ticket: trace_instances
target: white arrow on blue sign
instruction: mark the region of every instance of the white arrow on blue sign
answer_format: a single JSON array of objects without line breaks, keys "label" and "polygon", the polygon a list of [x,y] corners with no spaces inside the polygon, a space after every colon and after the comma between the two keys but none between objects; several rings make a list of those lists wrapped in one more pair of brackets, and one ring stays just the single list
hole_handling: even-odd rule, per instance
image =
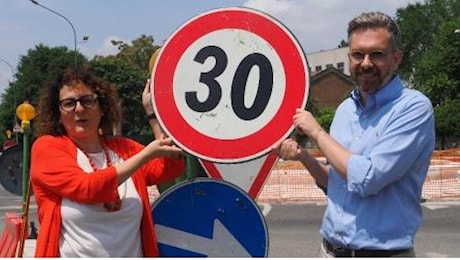
[{"label": "white arrow on blue sign", "polygon": [[225,227],[217,218],[214,222],[213,237],[211,238],[203,237],[179,230],[160,225],[155,225],[156,232],[158,239],[158,243],[169,245],[176,245],[178,236],[185,242],[180,245],[182,249],[194,252],[211,257],[217,257],[225,255],[232,256],[239,255],[237,256],[249,257],[251,256],[239,242]]},{"label": "white arrow on blue sign", "polygon": [[216,257],[263,257],[268,255],[268,233],[263,215],[255,202],[241,188],[225,181],[206,178],[198,178],[175,185],[161,194],[160,198],[155,201],[152,212],[155,225],[159,251],[161,256],[177,257],[181,256]]}]

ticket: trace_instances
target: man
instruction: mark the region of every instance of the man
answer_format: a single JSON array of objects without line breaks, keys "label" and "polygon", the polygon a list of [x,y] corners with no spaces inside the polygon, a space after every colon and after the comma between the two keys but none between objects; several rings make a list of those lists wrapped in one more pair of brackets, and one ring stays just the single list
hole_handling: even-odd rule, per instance
[{"label": "man", "polygon": [[357,86],[350,95],[337,109],[329,134],[322,129],[310,112],[298,109],[293,117],[293,123],[297,132],[306,135],[316,143],[328,162],[320,162],[313,157],[293,139],[288,139],[276,145],[275,150],[280,158],[287,160],[300,160],[319,184],[327,193],[328,202],[320,232],[324,239],[321,244],[320,256],[333,257],[344,256],[348,257],[357,256],[375,257],[380,256],[414,256],[414,237],[422,221],[421,193],[435,143],[434,120],[431,102],[418,91],[404,87],[396,71],[402,59],[400,31],[396,23],[388,16],[379,12],[364,13],[350,21],[348,26],[349,58],[351,76]]}]

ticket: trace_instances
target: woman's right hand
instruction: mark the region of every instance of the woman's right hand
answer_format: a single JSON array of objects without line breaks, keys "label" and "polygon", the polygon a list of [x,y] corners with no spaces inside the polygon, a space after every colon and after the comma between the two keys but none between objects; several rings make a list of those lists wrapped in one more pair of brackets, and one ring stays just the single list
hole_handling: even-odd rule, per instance
[{"label": "woman's right hand", "polygon": [[149,161],[155,158],[163,157],[167,157],[175,159],[179,159],[183,157],[184,151],[180,148],[173,144],[172,138],[164,138],[155,140],[146,145],[141,151],[125,161],[123,163],[114,165],[116,169],[118,177],[118,182],[119,184],[123,183],[127,179],[138,169],[143,165]]},{"label": "woman's right hand", "polygon": [[176,159],[180,158],[184,155],[184,151],[180,148],[174,144],[171,138],[164,138],[160,139],[157,139],[149,143],[144,149],[147,149],[147,153],[151,156],[152,159],[158,157],[163,157],[176,158]]},{"label": "woman's right hand", "polygon": [[145,111],[147,115],[152,113],[154,112],[153,107],[151,93],[150,79],[147,79],[145,84],[144,89],[142,93],[142,103]]}]

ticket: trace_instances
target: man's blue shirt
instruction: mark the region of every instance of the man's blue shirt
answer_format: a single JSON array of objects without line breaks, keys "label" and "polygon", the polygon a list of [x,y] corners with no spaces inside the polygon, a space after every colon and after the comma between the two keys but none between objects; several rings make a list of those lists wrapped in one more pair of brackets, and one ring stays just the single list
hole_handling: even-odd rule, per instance
[{"label": "man's blue shirt", "polygon": [[368,97],[365,107],[361,103],[359,90],[355,89],[350,96],[337,109],[329,134],[342,145],[352,152],[347,165],[347,179],[342,178],[331,166],[328,178],[328,203],[320,233],[331,243],[355,249],[380,249],[384,250],[403,249],[413,247],[415,233],[421,224],[422,212],[420,201],[423,184],[426,177],[435,143],[434,116],[430,100],[418,91],[404,87],[399,76],[395,76],[388,84]]}]

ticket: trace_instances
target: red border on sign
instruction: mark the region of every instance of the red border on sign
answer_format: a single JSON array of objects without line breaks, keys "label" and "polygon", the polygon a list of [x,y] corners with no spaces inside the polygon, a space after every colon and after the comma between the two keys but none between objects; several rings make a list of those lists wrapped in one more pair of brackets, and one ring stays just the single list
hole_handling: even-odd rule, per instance
[{"label": "red border on sign", "polygon": [[[268,176],[275,165],[277,161],[278,157],[274,152],[270,152],[266,157],[261,167],[254,180],[251,184],[249,190],[245,190],[252,199],[256,199],[260,192]],[[222,175],[215,165],[215,163],[203,160],[200,161],[203,167],[209,176],[215,179],[223,179]],[[241,170],[244,171],[244,165]],[[238,183],[234,183],[234,184],[238,186]]]},{"label": "red border on sign", "polygon": [[[208,13],[198,17],[181,27],[166,43],[162,48],[152,74],[153,94],[154,104],[160,121],[169,135],[185,150],[196,156],[210,161],[223,162],[231,162],[249,160],[260,156],[268,152],[275,143],[288,135],[292,130],[292,117],[296,109],[305,105],[308,93],[308,67],[301,48],[287,30],[278,23],[253,11],[249,12],[245,9],[232,8]],[[285,73],[285,94],[280,107],[273,119],[257,132],[242,138],[230,140],[219,139],[204,135],[193,128],[182,116],[175,102],[173,92],[173,83],[176,68],[181,57],[188,47],[201,37],[208,33],[224,29],[239,29],[249,31],[259,36],[272,45],[280,57]]]}]

